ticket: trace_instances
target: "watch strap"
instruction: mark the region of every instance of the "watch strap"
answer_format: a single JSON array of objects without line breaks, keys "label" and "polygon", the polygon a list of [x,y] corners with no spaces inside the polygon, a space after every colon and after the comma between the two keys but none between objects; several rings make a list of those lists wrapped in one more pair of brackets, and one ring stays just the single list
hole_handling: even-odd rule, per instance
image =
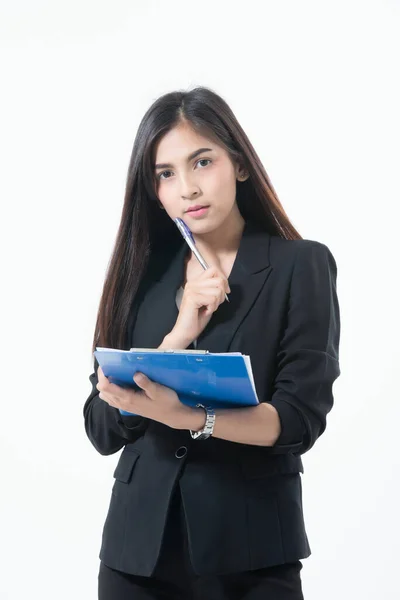
[{"label": "watch strap", "polygon": [[203,440],[209,438],[213,433],[215,421],[216,416],[214,411],[211,407],[207,407],[202,404],[197,404],[195,408],[203,408],[206,413],[206,422],[204,428],[198,431],[194,431],[190,430],[191,437],[196,440]]}]

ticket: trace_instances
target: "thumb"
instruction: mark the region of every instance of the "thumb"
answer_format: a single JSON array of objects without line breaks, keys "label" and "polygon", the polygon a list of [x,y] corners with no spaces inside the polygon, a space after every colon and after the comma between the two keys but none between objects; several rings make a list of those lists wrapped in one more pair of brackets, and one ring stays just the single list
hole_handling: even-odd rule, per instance
[{"label": "thumb", "polygon": [[146,391],[146,393],[150,391],[151,387],[151,381],[147,376],[140,372],[138,372],[134,374],[133,379],[134,381],[138,386]]}]

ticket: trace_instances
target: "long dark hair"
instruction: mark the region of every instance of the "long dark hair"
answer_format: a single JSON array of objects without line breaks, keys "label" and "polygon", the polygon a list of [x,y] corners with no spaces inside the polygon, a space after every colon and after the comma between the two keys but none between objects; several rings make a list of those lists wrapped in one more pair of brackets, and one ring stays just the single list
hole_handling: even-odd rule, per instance
[{"label": "long dark hair", "polygon": [[248,179],[238,185],[236,199],[240,212],[245,220],[254,220],[269,233],[287,239],[301,239],[300,235],[291,223],[282,206],[263,166],[250,141],[225,100],[210,89],[202,86],[189,91],[174,91],[159,97],[146,112],[139,126],[134,143],[128,170],[124,203],[119,227],[114,247],[107,270],[98,311],[92,349],[94,351],[96,346],[129,349],[127,329],[133,301],[138,299],[150,265],[155,258],[165,252],[165,248],[173,249],[182,243],[181,235],[170,217],[158,204],[156,181],[153,167],[155,146],[162,136],[182,121],[188,122],[197,133],[214,141],[225,149],[232,159],[245,168],[249,174]]}]

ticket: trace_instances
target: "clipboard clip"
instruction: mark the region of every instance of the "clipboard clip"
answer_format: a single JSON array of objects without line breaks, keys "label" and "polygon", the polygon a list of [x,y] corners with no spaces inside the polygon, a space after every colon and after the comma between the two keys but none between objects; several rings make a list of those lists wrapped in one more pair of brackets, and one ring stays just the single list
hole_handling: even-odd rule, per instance
[{"label": "clipboard clip", "polygon": [[161,350],[157,349],[141,348],[130,348],[130,352],[134,352],[138,353],[143,352],[170,353],[183,354],[209,354],[209,350],[205,350],[199,349],[200,350],[192,349],[165,349]]}]

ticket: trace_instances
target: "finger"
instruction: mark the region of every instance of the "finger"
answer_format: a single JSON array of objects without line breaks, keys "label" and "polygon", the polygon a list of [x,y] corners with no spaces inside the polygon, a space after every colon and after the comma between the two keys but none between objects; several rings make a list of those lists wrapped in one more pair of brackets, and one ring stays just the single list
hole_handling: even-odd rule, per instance
[{"label": "finger", "polygon": [[204,279],[210,277],[214,277],[221,274],[220,270],[214,265],[210,265],[208,268],[203,271],[200,275],[200,277]]},{"label": "finger", "polygon": [[223,287],[225,284],[223,278],[219,277],[215,277],[213,278],[207,279],[203,281],[202,282],[193,280],[193,281],[188,284],[187,284],[189,289],[192,288],[199,288],[201,289],[213,287]]},{"label": "finger", "polygon": [[203,307],[207,307],[214,303],[215,299],[218,295],[218,292],[209,291],[208,293],[204,292],[192,292],[188,298],[189,301],[194,304],[195,308],[199,309]]},{"label": "finger", "polygon": [[202,297],[208,302],[214,302],[215,299],[218,302],[224,298],[224,290],[219,287],[217,288],[212,288],[204,290],[198,293],[198,297]]},{"label": "finger", "polygon": [[106,378],[101,367],[102,366],[99,366],[97,372],[97,376],[99,381],[106,379]]},{"label": "finger", "polygon": [[215,287],[221,288],[225,292],[229,293],[231,292],[228,280],[222,276],[215,277],[209,278],[202,281],[195,280],[190,284],[188,284],[188,291],[192,289],[196,289],[199,291],[206,288]]},{"label": "finger", "polygon": [[98,372],[98,380],[97,389],[101,389],[109,391],[116,391],[109,387],[111,386],[118,387],[120,386],[116,386],[110,382],[107,376],[105,376],[103,371],[99,365]]},{"label": "finger", "polygon": [[157,383],[148,378],[146,375],[140,372],[136,372],[133,377],[134,382],[143,390],[145,391],[146,395],[150,398],[154,398],[155,394],[157,390]]},{"label": "finger", "polygon": [[102,371],[99,373],[98,380],[98,384],[97,382],[96,387],[100,392],[100,390],[104,391],[106,390],[108,391],[110,383],[107,377],[105,376],[104,375]]},{"label": "finger", "polygon": [[126,388],[116,385],[118,384],[111,383],[107,378],[107,392],[112,395],[118,398],[123,396],[126,390]]},{"label": "finger", "polygon": [[116,407],[115,402],[115,398],[110,395],[103,391],[104,392],[100,392],[99,397],[102,400],[108,404],[112,406]]},{"label": "finger", "polygon": [[220,303],[219,294],[217,291],[217,294],[209,293],[211,294],[200,294],[194,295],[194,300],[196,307],[200,309],[200,308],[205,307],[208,315],[211,312],[215,312],[221,302]]},{"label": "finger", "polygon": [[209,281],[218,280],[222,286],[223,286],[229,294],[231,292],[229,284],[228,279],[225,275],[221,269],[215,266],[212,266],[204,271],[204,277],[205,281]]},{"label": "finger", "polygon": [[194,286],[187,290],[187,296],[191,296],[193,294],[213,294],[217,295],[221,293],[224,294],[227,288],[225,284],[223,283],[214,284],[210,281],[203,285],[198,286],[198,285]]},{"label": "finger", "polygon": [[215,266],[210,266],[210,267],[202,271],[194,280],[198,279],[200,281],[205,281],[214,279],[219,278],[225,278],[225,275],[222,270]]}]

